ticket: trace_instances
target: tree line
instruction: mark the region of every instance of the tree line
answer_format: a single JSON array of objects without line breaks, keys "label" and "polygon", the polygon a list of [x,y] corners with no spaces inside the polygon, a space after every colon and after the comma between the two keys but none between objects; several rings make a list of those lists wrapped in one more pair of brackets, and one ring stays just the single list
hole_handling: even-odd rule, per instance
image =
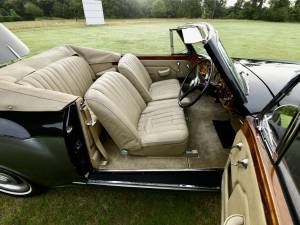
[{"label": "tree line", "polygon": [[[300,21],[300,0],[293,1],[285,0],[237,0],[235,4],[230,7],[226,7],[227,0],[102,0],[104,12],[106,18],[194,18],[224,18],[247,19],[258,20],[281,21]],[[0,21],[33,20],[38,17],[55,18],[84,18],[82,4],[82,0],[0,0]]]}]

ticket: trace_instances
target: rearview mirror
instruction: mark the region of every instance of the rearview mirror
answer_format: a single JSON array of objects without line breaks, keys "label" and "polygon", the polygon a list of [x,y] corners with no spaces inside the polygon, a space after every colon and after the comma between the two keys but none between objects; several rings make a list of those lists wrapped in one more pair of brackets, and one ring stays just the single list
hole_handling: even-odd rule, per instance
[{"label": "rearview mirror", "polygon": [[203,42],[204,40],[198,28],[196,27],[188,27],[190,28],[186,28],[182,30],[183,35],[184,43],[188,44],[192,44],[200,42]]}]

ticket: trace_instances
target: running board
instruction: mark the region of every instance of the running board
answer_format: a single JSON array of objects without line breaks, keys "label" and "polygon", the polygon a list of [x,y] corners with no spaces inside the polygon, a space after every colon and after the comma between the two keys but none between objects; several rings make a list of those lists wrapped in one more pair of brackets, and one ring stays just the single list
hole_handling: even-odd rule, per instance
[{"label": "running board", "polygon": [[220,190],[221,186],[221,182],[223,171],[223,169],[205,169],[203,170],[178,170],[168,171],[164,170],[160,171],[159,170],[151,171],[147,170],[143,171],[107,171],[95,172],[89,175],[88,179],[87,184],[94,185],[109,186],[126,187],[143,188],[160,189],[179,190],[202,191],[216,191]]}]

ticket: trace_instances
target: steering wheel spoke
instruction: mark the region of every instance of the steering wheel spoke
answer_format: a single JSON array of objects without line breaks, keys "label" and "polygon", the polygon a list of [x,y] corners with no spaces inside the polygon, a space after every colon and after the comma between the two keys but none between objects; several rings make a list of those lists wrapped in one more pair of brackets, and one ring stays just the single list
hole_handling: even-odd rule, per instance
[{"label": "steering wheel spoke", "polygon": [[[212,63],[210,59],[203,59],[195,68],[194,78],[192,79],[191,80],[189,84],[187,83],[189,82],[191,73],[188,74],[185,78],[181,86],[180,92],[178,96],[178,104],[183,108],[189,107],[196,103],[204,94],[208,88],[210,84],[212,73]],[[199,77],[200,75],[200,69],[199,69],[202,63],[208,64],[206,63],[209,62],[210,67],[206,74],[202,74],[201,78]],[[191,95],[194,91],[198,90],[200,92],[199,93],[195,99],[190,102],[186,103],[183,103],[184,99]],[[185,88],[188,84],[188,88],[186,91]]]}]

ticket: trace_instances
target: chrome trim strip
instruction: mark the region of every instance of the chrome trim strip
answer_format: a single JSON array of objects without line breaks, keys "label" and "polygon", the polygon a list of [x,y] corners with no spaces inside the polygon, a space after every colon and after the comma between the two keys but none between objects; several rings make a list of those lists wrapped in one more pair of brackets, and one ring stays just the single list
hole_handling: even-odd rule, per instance
[{"label": "chrome trim strip", "polygon": [[125,170],[119,169],[105,169],[95,170],[98,172],[206,172],[220,170],[224,170],[224,168],[208,168],[206,169],[123,169]]},{"label": "chrome trim strip", "polygon": [[80,182],[74,182],[72,183],[76,184],[97,185],[102,186],[127,187],[140,188],[153,189],[174,190],[199,191],[219,191],[221,187],[201,187],[193,185],[175,184],[170,184],[150,183],[130,182],[116,181],[112,181],[94,180],[90,180],[86,183]]}]

